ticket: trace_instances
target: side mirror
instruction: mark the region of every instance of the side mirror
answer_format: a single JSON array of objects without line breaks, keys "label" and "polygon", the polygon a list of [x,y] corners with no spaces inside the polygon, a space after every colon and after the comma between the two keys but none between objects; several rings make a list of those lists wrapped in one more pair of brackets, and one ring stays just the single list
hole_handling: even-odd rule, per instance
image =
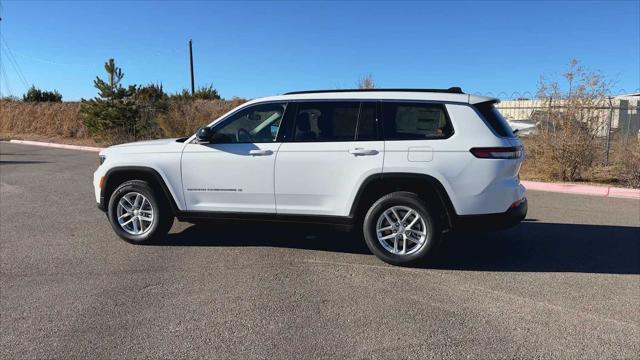
[{"label": "side mirror", "polygon": [[196,134],[196,139],[197,137],[198,142],[205,143],[206,143],[210,142],[213,135],[213,131],[208,127],[201,127],[203,128],[199,128]]}]

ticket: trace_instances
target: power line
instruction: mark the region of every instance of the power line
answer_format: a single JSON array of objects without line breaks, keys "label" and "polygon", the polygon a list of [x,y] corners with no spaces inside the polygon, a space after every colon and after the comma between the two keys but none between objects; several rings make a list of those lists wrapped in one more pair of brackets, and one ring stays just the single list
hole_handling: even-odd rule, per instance
[{"label": "power line", "polygon": [[25,88],[25,89],[28,88],[28,82],[24,76],[24,75],[16,62],[10,56],[6,56],[7,59],[9,59],[9,62],[16,73],[17,76]]},{"label": "power line", "polygon": [[8,43],[2,34],[0,34],[0,39],[2,40],[6,50],[7,55],[8,54],[7,58],[8,58],[10,63],[16,72],[20,81],[22,82],[25,87],[25,91],[28,87],[28,82],[21,69],[10,48],[9,47]]},{"label": "power line", "polygon": [[29,55],[19,52],[14,49],[12,52],[14,56],[18,56],[18,57],[27,59],[35,61],[49,64],[58,66],[67,67],[82,67],[87,68],[92,67],[92,66],[85,64],[80,64],[62,63],[55,61]]},{"label": "power line", "polygon": [[13,55],[8,44],[8,43],[5,38],[2,34],[0,34],[0,38],[2,41],[6,50],[7,55],[8,54],[7,58],[8,58],[10,63],[16,72],[20,81],[21,81],[25,88],[25,91],[27,91],[29,87],[28,82],[17,61]]},{"label": "power line", "polygon": [[[4,81],[5,87],[6,88],[9,95],[10,96],[12,96],[13,95],[9,84],[9,81],[3,66],[2,67],[0,63],[0,74],[3,79],[4,77]],[[1,85],[0,87],[0,92],[1,90]]]}]

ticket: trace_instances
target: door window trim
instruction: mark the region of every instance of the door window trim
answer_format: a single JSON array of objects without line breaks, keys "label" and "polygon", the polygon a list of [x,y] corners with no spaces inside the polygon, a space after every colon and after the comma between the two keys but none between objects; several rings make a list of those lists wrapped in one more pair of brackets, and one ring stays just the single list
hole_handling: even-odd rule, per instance
[{"label": "door window trim", "polygon": [[[241,106],[234,111],[223,118],[218,119],[207,126],[215,128],[239,112],[253,106],[277,103],[285,105],[285,112],[276,139],[274,143],[296,142],[291,140],[293,137],[295,129],[295,116],[299,103],[312,102],[358,102],[361,104],[367,102],[377,103],[376,109],[377,131],[377,140],[360,140],[354,139],[353,141],[363,142],[368,141],[408,141],[401,139],[385,139],[384,128],[384,121],[382,108],[384,103],[407,103],[436,104],[443,107],[445,114],[451,125],[452,129],[451,133],[448,137],[427,139],[427,138],[417,140],[445,140],[451,138],[455,133],[455,127],[454,127],[446,105],[449,104],[469,106],[467,103],[452,101],[423,100],[409,99],[360,99],[356,98],[334,99],[312,99],[268,100],[250,104],[251,105]],[[194,133],[191,140],[186,143],[193,143],[198,141]]]},{"label": "door window trim", "polygon": [[243,107],[238,109],[232,113],[216,122],[209,127],[215,132],[216,128],[224,126],[228,124],[234,116],[243,111],[259,106],[275,104],[279,104],[284,106],[282,117],[278,131],[273,141],[261,141],[241,142],[217,143],[218,144],[226,144],[224,145],[233,144],[265,144],[278,143],[279,135],[282,129],[282,125],[286,118],[287,112],[288,107],[289,109],[289,102],[285,101],[270,101],[266,102],[262,102],[249,105]]},{"label": "door window trim", "polygon": [[[383,141],[383,124],[381,110],[381,100],[375,99],[297,99],[289,101],[289,106],[286,108],[293,111],[286,111],[283,121],[287,128],[284,130],[286,134],[277,142],[308,143],[331,142],[356,142],[379,141]],[[300,103],[316,103],[318,102],[351,103],[358,103],[358,114],[354,138],[350,140],[326,140],[304,141],[295,141],[296,117]],[[375,121],[376,135],[374,139],[358,140],[358,134],[360,123],[360,119],[362,108],[365,103],[375,105]],[[281,131],[283,131],[281,124]]]},{"label": "door window trim", "polygon": [[[297,143],[310,143],[333,142],[354,142],[357,136],[357,129],[362,101],[358,100],[329,99],[322,99],[326,101],[319,101],[311,99],[307,100],[302,100],[297,102],[296,106],[296,110],[292,120],[294,124],[291,129],[291,136],[288,142]],[[358,113],[356,119],[356,126],[355,126],[353,138],[349,140],[323,139],[316,139],[312,141],[296,141],[295,136],[295,132],[297,124],[297,117],[300,104],[311,103],[318,103],[320,102],[347,103],[353,104],[354,103],[358,104]]]},{"label": "door window trim", "polygon": [[[234,109],[231,110],[232,112],[225,114],[209,123],[205,127],[211,128],[212,130],[226,122],[232,117],[238,113],[247,109],[251,107],[268,104],[282,104],[286,107],[283,116],[283,120],[281,123],[285,121],[285,117],[287,113],[287,109],[292,102],[288,100],[271,100],[269,101],[264,101],[248,104],[247,103],[240,105]],[[197,138],[194,132],[184,144],[192,144],[197,143]],[[276,137],[276,141],[273,141],[273,143],[277,143],[279,134]],[[270,141],[265,143],[271,143]],[[280,134],[281,127],[279,131]]]}]

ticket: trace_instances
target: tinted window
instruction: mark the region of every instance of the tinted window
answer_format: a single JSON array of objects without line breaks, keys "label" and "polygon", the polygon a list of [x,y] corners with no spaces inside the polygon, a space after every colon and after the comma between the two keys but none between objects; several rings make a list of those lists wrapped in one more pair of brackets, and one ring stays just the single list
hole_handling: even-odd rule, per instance
[{"label": "tinted window", "polygon": [[362,103],[358,120],[357,140],[361,141],[374,140],[378,139],[377,133],[376,110],[376,103]]},{"label": "tinted window", "polygon": [[317,102],[315,103],[299,103],[296,118],[295,132],[294,141],[300,142],[313,141],[354,141],[359,109],[359,103],[355,102]]},{"label": "tinted window", "polygon": [[213,142],[218,143],[255,143],[274,142],[276,138],[285,108],[285,104],[279,103],[263,104],[248,107],[226,119],[222,124],[215,127],[214,131]]},{"label": "tinted window", "polygon": [[407,103],[400,103],[382,102],[385,140],[416,140],[446,138],[452,134],[453,130],[443,104]]},{"label": "tinted window", "polygon": [[515,137],[513,131],[507,122],[502,116],[499,111],[495,108],[493,102],[483,102],[485,103],[476,104],[475,106],[491,128],[501,137]]}]

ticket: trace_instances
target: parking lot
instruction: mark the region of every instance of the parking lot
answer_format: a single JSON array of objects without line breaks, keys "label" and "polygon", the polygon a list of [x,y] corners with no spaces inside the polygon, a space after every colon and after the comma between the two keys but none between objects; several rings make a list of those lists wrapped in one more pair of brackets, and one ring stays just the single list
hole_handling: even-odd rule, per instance
[{"label": "parking lot", "polygon": [[529,214],[526,221],[514,229],[490,234],[449,236],[432,261],[419,268],[401,268],[384,264],[368,252],[363,242],[344,232],[320,227],[225,222],[197,225],[176,222],[165,244],[135,247],[116,237],[103,213],[96,208],[91,181],[98,160],[95,153],[0,143],[0,358],[108,358],[131,357],[178,358],[467,358],[639,358],[640,346],[640,201],[538,192],[529,192]]}]

